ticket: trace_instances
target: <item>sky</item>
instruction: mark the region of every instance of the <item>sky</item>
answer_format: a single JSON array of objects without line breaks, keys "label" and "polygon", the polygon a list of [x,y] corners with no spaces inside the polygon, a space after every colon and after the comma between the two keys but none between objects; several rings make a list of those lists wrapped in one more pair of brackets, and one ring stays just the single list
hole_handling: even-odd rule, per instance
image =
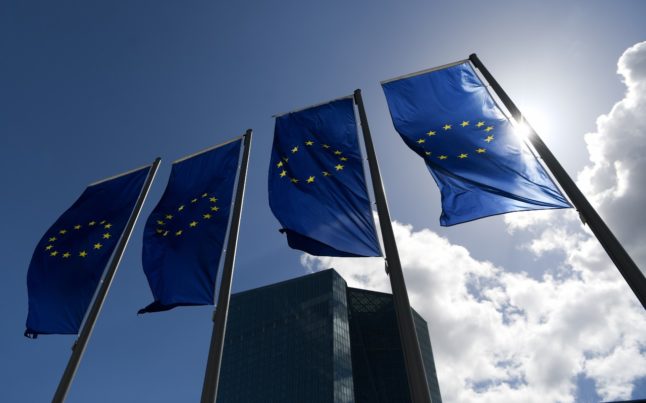
[{"label": "sky", "polygon": [[409,150],[393,129],[379,81],[466,58],[475,52],[508,93],[642,269],[646,266],[646,105],[646,3],[639,1],[454,1],[376,1],[276,2],[72,1],[48,2],[5,0],[0,3],[0,182],[2,186],[0,300],[0,400],[4,402],[45,402],[52,397],[67,362],[75,337],[51,335],[32,340],[23,337],[27,308],[26,276],[33,249],[43,234],[89,183],[162,159],[161,166],[69,394],[68,402],[161,402],[198,401],[211,332],[213,306],[183,308],[137,317],[136,312],[152,300],[141,265],[142,225],[164,190],[173,160],[254,129],[254,134],[233,288],[239,292],[334,266],[351,286],[390,291],[381,258],[317,258],[289,249],[267,202],[267,177],[275,114],[338,98],[361,88],[383,178],[411,302],[428,322],[444,402],[592,402],[646,397],[646,316],[641,306],[574,210],[516,213],[445,228],[439,226],[440,195],[422,160]]}]

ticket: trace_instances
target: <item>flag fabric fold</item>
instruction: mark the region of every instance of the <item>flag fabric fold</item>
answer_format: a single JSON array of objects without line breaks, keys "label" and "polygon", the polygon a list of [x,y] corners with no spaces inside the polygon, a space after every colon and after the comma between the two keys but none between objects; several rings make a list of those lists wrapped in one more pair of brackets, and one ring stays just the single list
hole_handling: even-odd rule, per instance
[{"label": "flag fabric fold", "polygon": [[274,139],[268,177],[269,202],[272,211],[283,227],[280,231],[285,233],[290,247],[304,251],[312,255],[357,257],[364,256],[382,256],[366,186],[353,103],[350,97],[276,117]]},{"label": "flag fabric fold", "polygon": [[422,158],[441,191],[442,206],[441,225],[448,226],[494,215],[517,211],[566,208],[572,207],[535,156],[516,133],[511,123],[501,111],[468,62],[464,62],[446,68],[388,82],[382,84],[394,126],[406,144]]},{"label": "flag fabric fold", "polygon": [[165,311],[178,306],[213,305],[215,283],[228,224],[242,140],[238,139],[174,163],[167,186],[159,202],[150,215],[144,229],[142,260],[144,270],[155,301],[138,312],[143,313]]},{"label": "flag fabric fold", "polygon": [[48,230],[38,244],[33,254],[27,277],[29,306],[25,336],[35,338],[40,334],[77,334],[80,326],[109,260],[123,232],[141,192],[150,168],[149,166],[89,186],[68,210],[64,212]]}]

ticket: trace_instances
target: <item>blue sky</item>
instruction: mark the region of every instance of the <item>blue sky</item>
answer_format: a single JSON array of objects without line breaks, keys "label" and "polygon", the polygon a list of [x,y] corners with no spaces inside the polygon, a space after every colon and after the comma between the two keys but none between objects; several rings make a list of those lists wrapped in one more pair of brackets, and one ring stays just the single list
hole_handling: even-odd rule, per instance
[{"label": "blue sky", "polygon": [[[643,267],[646,258],[637,241],[645,236],[643,227],[631,222],[630,210],[612,207],[601,188],[613,175],[603,175],[598,149],[609,150],[607,144],[585,133],[613,133],[611,124],[598,126],[596,120],[626,96],[626,87],[617,73],[617,61],[626,49],[646,38],[646,4],[640,1],[400,2],[184,2],[158,1],[116,2],[38,2],[9,0],[0,3],[0,177],[3,191],[0,293],[1,332],[0,400],[10,402],[50,400],[68,359],[73,336],[44,336],[34,341],[22,337],[27,310],[26,274],[33,249],[44,232],[90,182],[152,162],[159,155],[162,165],[71,390],[69,402],[170,402],[198,400],[211,330],[211,307],[196,307],[137,317],[135,313],[152,299],[140,262],[143,222],[162,194],[173,160],[255,129],[233,287],[235,292],[298,276],[336,261],[314,260],[288,248],[268,207],[266,185],[273,128],[273,115],[349,94],[361,87],[380,163],[392,218],[400,223],[402,241],[423,238],[469,254],[469,262],[509,273],[527,273],[522,281],[534,281],[556,292],[563,283],[550,283],[545,276],[571,278],[566,269],[574,267],[581,277],[601,272],[622,296],[630,292],[602,259],[594,264],[567,254],[583,244],[571,245],[571,251],[546,245],[563,233],[583,242],[587,235],[573,222],[562,232],[549,233],[561,216],[572,221],[573,212],[546,218],[532,228],[499,216],[450,228],[439,227],[439,194],[422,161],[409,151],[394,131],[378,81],[465,58],[475,51],[497,78],[573,177],[581,172],[593,199],[608,213],[608,223]],[[601,396],[646,397],[646,371],[619,381],[604,373],[599,358],[619,349],[609,341],[601,351],[591,347],[571,357],[590,357],[585,367],[550,361],[563,383],[533,375],[535,369],[518,364],[527,388],[519,387],[513,379],[483,370],[483,380],[461,374],[462,367],[450,362],[452,346],[440,336],[454,330],[435,326],[433,302],[412,295],[412,303],[430,322],[441,385],[447,401],[485,401],[501,391],[468,385],[507,385],[520,400],[551,385],[562,392],[553,401],[596,401]],[[385,277],[377,261],[347,263],[346,279],[359,274],[351,264],[370,266],[363,276],[381,276],[358,284],[379,288]],[[616,300],[599,301],[599,312],[574,307],[571,316],[599,321],[599,315],[613,315],[609,323],[626,324],[616,312],[604,309]],[[597,330],[587,328],[562,347],[568,350],[598,336]],[[643,313],[630,296],[622,303],[636,313],[636,323],[643,323]],[[644,142],[644,130],[622,143],[626,150]],[[629,189],[644,187],[635,171],[628,177]],[[638,363],[646,350],[643,337],[631,336],[640,343]],[[615,341],[640,329],[622,329]],[[409,282],[421,273],[404,269]],[[606,268],[577,271],[578,264]],[[495,277],[509,287],[515,282],[507,277]],[[636,84],[646,76],[633,69]],[[479,321],[465,310],[465,321]],[[630,128],[645,128],[643,119]],[[463,396],[460,389],[478,390]],[[625,393],[625,383],[637,385]]]}]

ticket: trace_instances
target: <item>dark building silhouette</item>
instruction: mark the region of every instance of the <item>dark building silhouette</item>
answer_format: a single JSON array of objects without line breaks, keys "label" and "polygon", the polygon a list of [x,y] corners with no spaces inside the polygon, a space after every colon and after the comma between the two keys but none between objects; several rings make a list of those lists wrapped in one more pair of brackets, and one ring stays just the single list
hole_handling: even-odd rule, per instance
[{"label": "dark building silhouette", "polygon": [[[410,402],[403,356],[391,294],[348,288],[342,277],[332,269],[232,295],[231,299],[217,401],[221,403],[246,402],[306,403],[353,402]],[[441,402],[440,394],[427,325],[423,318],[413,311],[414,319],[423,356],[433,403]]]}]

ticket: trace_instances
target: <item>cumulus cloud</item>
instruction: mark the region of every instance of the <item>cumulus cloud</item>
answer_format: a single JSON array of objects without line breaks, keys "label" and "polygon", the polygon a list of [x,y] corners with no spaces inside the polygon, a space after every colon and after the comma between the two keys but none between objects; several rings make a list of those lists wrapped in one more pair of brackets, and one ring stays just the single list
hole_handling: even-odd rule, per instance
[{"label": "cumulus cloud", "polygon": [[614,105],[611,111],[597,119],[595,132],[586,134],[585,139],[590,156],[591,163],[580,173],[578,181],[583,191],[590,196],[602,215],[606,217],[619,238],[626,244],[633,254],[634,258],[642,268],[646,263],[646,216],[643,212],[646,200],[646,42],[641,42],[627,49],[618,61],[618,73],[622,76],[627,89],[624,99]]},{"label": "cumulus cloud", "polygon": [[[444,401],[475,402],[573,402],[576,388],[576,376],[582,373],[596,381],[600,395],[606,398],[625,398],[630,396],[633,381],[646,374],[646,334],[646,317],[617,275],[596,275],[591,271],[579,268],[583,274],[561,279],[547,273],[537,280],[523,273],[508,272],[490,262],[474,260],[466,248],[453,244],[428,229],[416,231],[410,226],[393,222],[412,306],[428,320]],[[334,267],[352,286],[391,292],[381,259],[357,259],[303,256],[302,263],[312,271]]]},{"label": "cumulus cloud", "polygon": [[[590,163],[578,174],[577,181],[578,185],[629,252],[639,267],[646,268],[646,215],[642,212],[646,203],[646,132],[646,42],[641,42],[627,49],[619,59],[617,71],[621,76],[627,88],[625,97],[614,105],[610,112],[601,116],[597,119],[595,132],[585,134],[585,140],[589,154]],[[556,221],[546,212],[507,214],[505,221],[510,231],[527,230],[538,232],[545,230],[546,224],[552,224]],[[578,226],[576,216],[567,212],[556,212],[559,222]],[[545,234],[545,238],[549,238],[552,234]]]},{"label": "cumulus cloud", "polygon": [[[412,305],[428,321],[443,398],[448,402],[573,402],[576,398],[577,380],[583,377],[593,380],[598,394],[605,400],[629,399],[636,380],[646,376],[646,316],[641,306],[589,231],[582,228],[575,214],[564,212],[534,212],[505,216],[509,231],[529,231],[535,236],[525,247],[528,254],[541,255],[550,251],[559,251],[563,259],[556,267],[547,268],[542,276],[531,276],[473,258],[468,250],[427,229],[416,230],[410,225],[393,223]],[[618,71],[627,86],[625,98],[597,120],[597,130],[585,136],[591,163],[578,175],[578,183],[642,268],[646,262],[646,216],[640,211],[646,203],[646,47],[646,41],[630,48],[620,57]],[[301,263],[311,271],[334,267],[353,286],[390,292],[390,285],[381,259],[356,259],[302,256]]]}]

